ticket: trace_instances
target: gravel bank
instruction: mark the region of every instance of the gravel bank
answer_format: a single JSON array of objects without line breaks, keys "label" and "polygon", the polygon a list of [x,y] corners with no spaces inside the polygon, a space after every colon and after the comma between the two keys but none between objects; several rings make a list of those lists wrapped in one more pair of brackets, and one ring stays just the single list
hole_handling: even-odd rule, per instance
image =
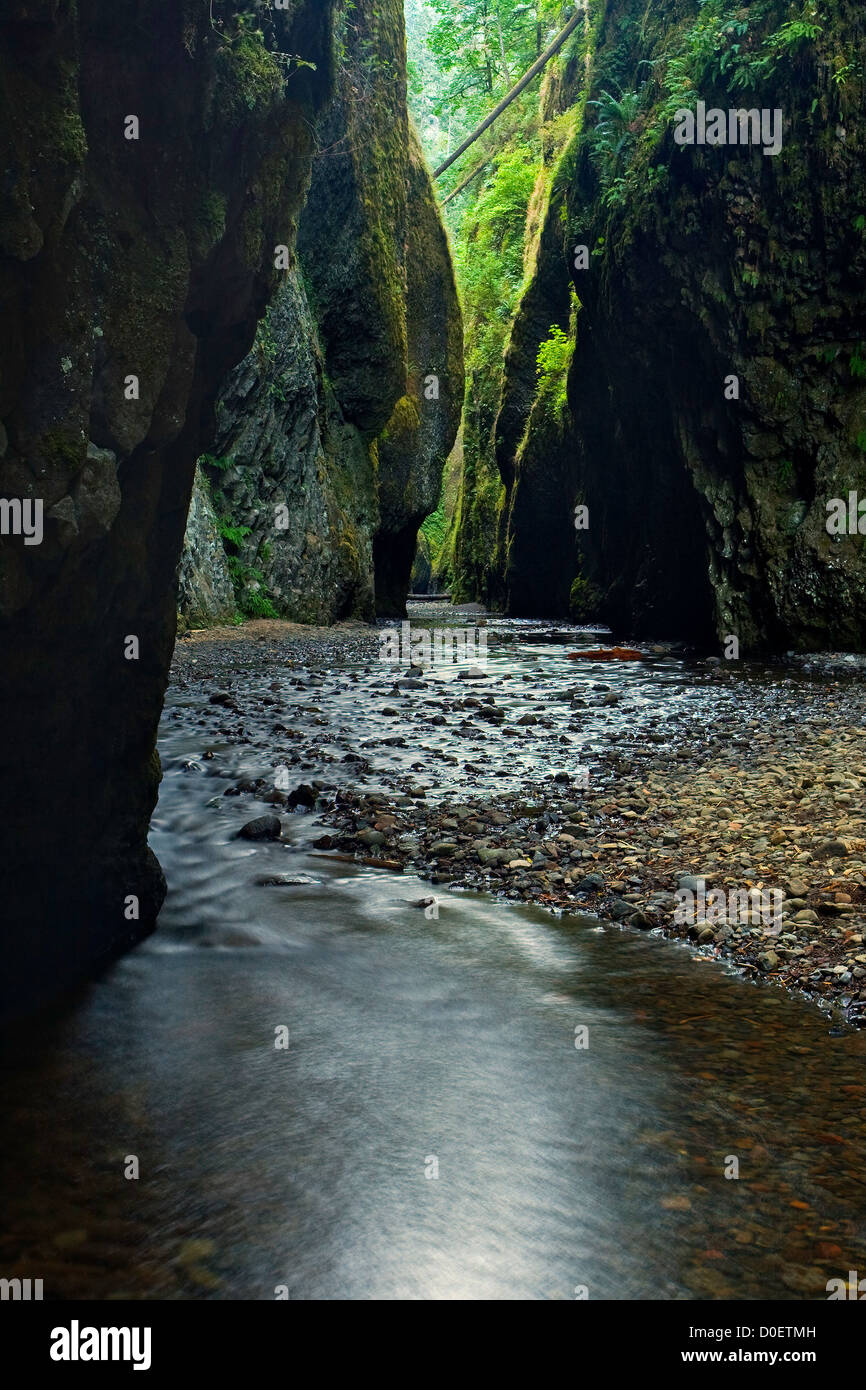
[{"label": "gravel bank", "polygon": [[[224,793],[246,795],[293,816],[314,814],[309,839],[318,849],[417,873],[439,888],[473,888],[684,940],[703,958],[723,957],[752,976],[802,992],[833,1010],[836,1023],[866,1024],[866,823],[861,808],[866,765],[866,722],[859,670],[843,659],[810,659],[767,669],[683,663],[679,688],[658,687],[656,705],[633,703],[636,680],[649,681],[653,672],[581,670],[582,663],[544,665],[532,651],[515,660],[514,634],[502,633],[501,661],[476,674],[385,670],[378,661],[379,633],[355,624],[324,630],[261,622],[179,642],[173,673],[178,688],[209,694],[208,736],[268,751],[261,775],[238,780]],[[781,918],[748,910],[729,893],[780,893]],[[695,911],[686,919],[681,889],[695,892]],[[725,894],[704,903],[697,895],[702,887]],[[591,745],[578,735],[591,726]]]}]

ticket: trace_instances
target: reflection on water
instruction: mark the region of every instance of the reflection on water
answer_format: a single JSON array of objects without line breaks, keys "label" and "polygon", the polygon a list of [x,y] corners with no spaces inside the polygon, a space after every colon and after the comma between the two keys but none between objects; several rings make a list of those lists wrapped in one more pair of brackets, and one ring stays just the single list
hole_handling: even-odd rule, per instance
[{"label": "reflection on water", "polygon": [[[582,1284],[593,1298],[826,1298],[826,1280],[866,1266],[864,1203],[866,1033],[832,1037],[819,1013],[773,989],[759,989],[673,945],[577,918],[563,920],[467,894],[441,893],[438,921],[412,905],[430,885],[330,861],[309,851],[310,817],[293,820],[294,844],[253,845],[233,838],[238,825],[263,807],[215,796],[220,781],[182,768],[203,749],[190,695],[164,727],[166,773],[152,840],[172,887],[158,934],[55,1018],[19,1029],[3,1060],[0,1178],[8,1202],[0,1249],[0,1275],[43,1277],[47,1296],[271,1299],[282,1284],[293,1298],[572,1298]],[[236,771],[250,754],[242,747],[226,751],[221,769]],[[302,880],[279,888],[258,883],[277,873]],[[123,1177],[131,1155],[139,1160],[138,1180]],[[279,1027],[290,1030],[287,1051],[274,1046]]]}]

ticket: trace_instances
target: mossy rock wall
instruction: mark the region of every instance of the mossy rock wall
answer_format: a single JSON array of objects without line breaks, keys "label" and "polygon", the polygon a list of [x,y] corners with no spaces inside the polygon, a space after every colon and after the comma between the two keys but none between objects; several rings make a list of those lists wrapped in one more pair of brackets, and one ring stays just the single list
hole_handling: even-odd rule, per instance
[{"label": "mossy rock wall", "polygon": [[209,481],[204,473],[197,469],[188,515],[184,548],[179,573],[178,608],[183,626],[197,628],[233,621],[237,614],[236,598],[218,521],[212,502]]},{"label": "mossy rock wall", "polygon": [[420,525],[436,509],[442,485],[443,468],[458,434],[464,394],[463,330],[450,253],[430,179],[416,135],[410,132],[408,173],[409,209],[406,309],[408,359],[405,392],[398,401],[378,444],[380,524],[375,542],[377,613],[386,617],[403,616]]},{"label": "mossy rock wall", "polygon": [[[866,491],[866,388],[859,364],[866,356],[866,165],[864,141],[866,14],[855,0],[822,3],[815,35],[791,42],[782,27],[794,16],[790,5],[764,0],[738,6],[685,0],[648,6],[640,0],[609,0],[589,8],[597,30],[587,69],[571,75],[559,92],[573,104],[636,91],[641,97],[625,131],[626,155],[607,172],[597,156],[599,109],[591,107],[552,181],[535,264],[511,335],[495,437],[505,503],[483,543],[496,571],[491,586],[511,613],[568,614],[574,587],[596,599],[592,617],[608,620],[621,634],[679,636],[712,641],[736,634],[744,651],[866,646],[866,563],[862,537],[827,535],[827,501]],[[694,106],[700,97],[709,107],[783,110],[783,151],[773,157],[754,147],[677,146],[673,138],[672,105]],[[565,297],[573,286],[580,300],[565,410],[556,418],[543,409],[534,375],[538,349],[552,323],[566,329]],[[671,102],[670,59],[698,52],[701,19],[708,24],[715,57],[700,82]],[[735,73],[773,53],[757,87],[734,86]],[[578,502],[590,507],[589,531],[575,532],[572,511]],[[577,244],[590,250],[589,270],[574,268]],[[729,377],[739,379],[739,400],[724,396]]]},{"label": "mossy rock wall", "polygon": [[[0,145],[6,192],[0,223],[0,295],[5,309],[0,344],[0,496],[44,503],[44,539],[31,547],[15,534],[0,538],[0,638],[4,654],[0,771],[8,812],[4,817],[3,1007],[22,1006],[82,976],[152,930],[166,887],[147,846],[147,832],[160,778],[155,739],[176,628],[177,571],[197,456],[210,445],[214,401],[230,369],[245,355],[276,282],[274,246],[291,243],[311,168],[312,124],[331,87],[333,5],[322,0],[260,13],[268,45],[317,64],[296,72],[238,29],[235,4],[145,1],[8,0],[0,29]],[[130,114],[138,117],[139,139],[125,139]]]},{"label": "mossy rock wall", "polygon": [[[419,525],[437,505],[442,469],[458,429],[463,389],[462,327],[449,251],[429,174],[407,115],[404,29],[400,0],[366,1],[346,13],[338,28],[339,79],[336,98],[318,123],[311,187],[300,221],[298,265],[281,288],[251,352],[231,376],[219,402],[214,452],[223,466],[208,469],[217,509],[231,526],[249,531],[238,544],[230,543],[245,605],[244,574],[280,616],[314,622],[403,614]],[[283,504],[283,526],[275,526],[276,508]]]}]

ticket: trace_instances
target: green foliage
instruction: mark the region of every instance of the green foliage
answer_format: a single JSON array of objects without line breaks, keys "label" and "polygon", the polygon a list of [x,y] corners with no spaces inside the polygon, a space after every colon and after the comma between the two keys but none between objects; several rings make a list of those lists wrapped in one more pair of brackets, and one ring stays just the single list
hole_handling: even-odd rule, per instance
[{"label": "green foliage", "polygon": [[260,570],[248,564],[238,555],[228,555],[227,566],[234,586],[236,599],[241,612],[248,617],[269,618],[278,618],[279,614],[271,601],[263,590],[264,579]]},{"label": "green foliage", "polygon": [[275,361],[278,348],[271,320],[271,306],[269,305],[265,315],[260,319],[257,327],[254,348],[258,358],[260,366],[263,370]]},{"label": "green foliage", "polygon": [[569,603],[570,618],[575,622],[583,622],[591,620],[596,616],[601,597],[597,588],[579,574],[574,580],[570,588]]},{"label": "green foliage", "polygon": [[467,371],[495,371],[498,378],[505,341],[523,281],[524,267],[524,236],[528,206],[536,181],[538,170],[536,149],[531,146],[508,151],[497,159],[473,206],[464,217],[455,248],[455,261],[464,304],[464,318],[467,331]]},{"label": "green foliage", "polygon": [[[602,195],[601,202],[605,208],[623,207],[665,185],[669,177],[669,169],[662,164],[645,168],[636,166],[628,169],[624,174],[615,176]],[[595,250],[590,254],[597,255],[599,251]]]},{"label": "green foliage", "polygon": [[555,419],[560,419],[567,405],[567,386],[568,372],[574,350],[574,342],[558,325],[553,324],[547,339],[540,345],[537,356],[537,371],[538,385],[537,400],[548,409]]},{"label": "green foliage", "polygon": [[221,518],[218,522],[218,529],[222,540],[232,547],[240,548],[243,542],[251,533],[251,528],[232,524]]},{"label": "green foliage", "polygon": [[210,454],[206,453],[199,457],[198,463],[208,468],[224,473],[234,466],[235,462],[234,456],[216,457]]},{"label": "green foliage", "polygon": [[641,93],[635,91],[621,92],[617,98],[608,91],[603,91],[600,99],[589,101],[588,106],[598,108],[598,119],[589,136],[590,155],[599,170],[603,187],[607,187],[618,173],[634,141],[641,104]]},{"label": "green foliage", "polygon": [[445,514],[444,488],[435,511],[429,515],[422,524],[421,531],[430,542],[433,549],[438,551],[444,542],[447,529],[447,520]]},{"label": "green foliage", "polygon": [[267,107],[281,94],[284,84],[283,69],[276,56],[268,51],[262,42],[261,31],[251,33],[243,32],[233,43],[222,49],[219,56],[225,81],[222,85],[221,101],[239,118],[259,107]]},{"label": "green foliage", "polygon": [[862,429],[858,434],[855,442],[857,447],[862,453],[866,454],[866,429]]},{"label": "green foliage", "polygon": [[428,39],[437,17],[425,0],[405,0],[404,7],[408,47],[407,73],[409,101],[418,129],[428,146],[428,155],[436,158],[445,151],[448,130],[443,128],[438,118],[437,99],[443,83],[436,60],[429,47]]},{"label": "green foliage", "polygon": [[271,600],[259,589],[249,588],[243,588],[240,597],[240,602],[243,613],[250,617],[256,618],[277,619],[279,615]]},{"label": "green foliage", "polygon": [[781,459],[777,466],[777,481],[780,486],[785,487],[791,482],[794,474],[794,466],[792,461],[788,459]]},{"label": "green foliage", "polygon": [[255,10],[239,11],[232,16],[234,27],[234,35],[235,39],[246,37],[262,41],[264,40],[264,32],[259,26],[259,17]]},{"label": "green foliage", "polygon": [[[210,494],[216,515],[217,527],[226,555],[226,563],[235,593],[235,599],[241,614],[249,617],[276,618],[280,615],[266,593],[262,591],[265,582],[261,571],[244,555],[245,543],[252,534],[251,528],[235,521],[229,512],[227,499],[222,489],[214,488]],[[204,453],[198,463],[207,469],[223,474],[236,465],[235,456],[218,457]],[[266,541],[260,545],[259,558],[265,562],[270,556],[270,544]]]},{"label": "green foliage", "polygon": [[[660,147],[678,110],[693,109],[698,99],[724,103],[723,92],[742,102],[742,93],[763,88],[781,65],[794,59],[821,35],[823,28],[812,0],[806,0],[799,13],[772,29],[779,7],[777,0],[755,0],[751,7],[728,0],[698,0],[698,15],[666,27],[662,55],[644,64],[653,75],[639,90],[625,90],[613,76],[614,72],[629,73],[634,81],[636,45],[640,42],[652,7],[647,8],[638,41],[636,17],[621,16],[618,22],[624,37],[619,44],[606,49],[604,72],[608,79],[599,78],[598,95],[587,105],[597,113],[595,124],[587,129],[587,147],[601,186],[600,204],[612,212],[627,208],[634,222],[669,177],[668,162],[659,162]],[[744,283],[753,284],[754,271],[746,271]],[[849,67],[840,57],[837,70],[844,71]]]},{"label": "green foliage", "polygon": [[244,101],[251,111],[261,101],[270,99],[282,89],[285,79],[302,69],[317,70],[316,63],[296,54],[287,54],[277,50],[270,0],[261,0],[252,8],[236,10],[230,0],[210,0],[211,27],[235,58],[238,83],[242,90]]},{"label": "green foliage", "polygon": [[866,378],[866,343],[861,343],[857,344],[850,361],[850,367],[851,375],[859,379]]},{"label": "green foliage", "polygon": [[429,0],[427,8],[437,18],[427,32],[427,47],[439,70],[440,82],[433,106],[438,116],[459,124],[461,134],[467,133],[513,85],[543,49],[548,21],[559,28],[559,5],[551,3],[521,4],[511,0],[463,0],[457,5],[451,0]]},{"label": "green foliage", "polygon": [[578,316],[580,311],[580,301],[572,288],[568,332],[564,331],[558,323],[551,326],[548,336],[539,346],[536,361],[537,386],[536,402],[555,423],[561,423],[567,407],[567,390],[569,373],[576,345]]},{"label": "green foliage", "polygon": [[815,21],[816,7],[808,0],[803,15],[784,23],[778,30],[760,38],[759,30],[769,11],[766,3],[753,5],[751,12],[726,0],[700,0],[701,10],[696,24],[684,31],[680,45],[664,59],[667,98],[663,108],[663,121],[671,120],[676,110],[720,86],[731,93],[756,88],[773,76],[780,62],[793,56],[808,42],[813,42],[823,30]]},{"label": "green foliage", "polygon": [[[531,3],[498,0],[404,0],[409,50],[409,101],[428,157],[435,168],[480,122],[541,54],[551,36],[566,22],[560,0],[535,0]],[[513,118],[536,117],[538,85],[524,92],[492,131],[492,144],[499,145]],[[564,51],[575,51],[581,27]]]},{"label": "green foliage", "polygon": [[[587,103],[599,108],[599,120],[588,136],[590,155],[598,171],[602,189],[602,205],[608,208],[624,206],[637,197],[652,193],[668,180],[668,168],[663,164],[646,165],[645,161],[631,164],[639,137],[647,127],[647,116],[642,112],[643,90],[622,93],[619,99],[604,91],[601,99]],[[658,137],[651,129],[650,140],[644,142],[646,149]]]},{"label": "green foliage", "polygon": [[[487,163],[466,189],[445,206],[464,318],[467,394],[461,463],[452,465],[463,481],[452,486],[422,531],[438,576],[455,575],[455,593],[460,590],[459,574],[489,572],[490,552],[504,490],[495,461],[492,429],[499,403],[504,356],[516,311],[532,266],[528,225],[535,229],[544,211],[558,167],[566,188],[573,182],[574,170],[562,167],[561,155],[579,125],[577,109],[553,110],[542,124],[537,81],[515,100],[493,128],[437,186],[443,197],[459,185],[486,156]],[[467,136],[528,69],[569,17],[560,0],[459,0],[405,0],[410,66],[410,103],[428,159],[435,167]],[[563,51],[562,63],[575,59],[585,39],[581,25]]]},{"label": "green foliage", "polygon": [[[800,19],[789,21],[782,25],[778,31],[765,41],[765,46],[775,53],[782,53],[786,50],[795,48],[806,42],[813,42],[823,30],[823,26],[800,17]],[[812,14],[816,13],[813,6]]]},{"label": "green foliage", "polygon": [[856,63],[848,62],[839,65],[833,73],[833,80],[838,88],[842,88],[846,86],[848,81],[860,76],[862,72]]}]

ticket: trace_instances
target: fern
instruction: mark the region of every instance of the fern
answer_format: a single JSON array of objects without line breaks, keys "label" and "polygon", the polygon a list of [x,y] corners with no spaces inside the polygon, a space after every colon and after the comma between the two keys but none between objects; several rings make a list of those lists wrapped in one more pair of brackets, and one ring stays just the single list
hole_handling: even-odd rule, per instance
[{"label": "fern", "polygon": [[275,619],[279,617],[278,613],[270,599],[258,589],[248,589],[243,591],[240,597],[240,602],[242,610],[247,616],[260,618]]},{"label": "fern", "polygon": [[782,25],[780,29],[766,41],[766,45],[770,47],[776,52],[780,52],[787,48],[794,48],[807,41],[812,42],[823,32],[823,26],[801,19],[789,21]]},{"label": "fern", "polygon": [[618,98],[605,89],[599,98],[586,104],[598,108],[599,118],[589,137],[590,156],[600,169],[603,183],[607,183],[616,175],[635,139],[635,128],[641,105],[641,94],[635,91],[621,92]]},{"label": "fern", "polygon": [[223,518],[218,523],[218,529],[222,540],[237,549],[241,548],[243,542],[251,533],[251,527],[235,525]]},{"label": "fern", "polygon": [[234,456],[216,457],[210,454],[206,453],[199,457],[198,463],[202,466],[224,473],[234,466],[235,460]]},{"label": "fern", "polygon": [[537,355],[537,373],[538,385],[537,398],[556,420],[560,420],[567,405],[567,386],[568,374],[574,351],[574,339],[562,330],[559,325],[553,324],[550,329],[548,337],[539,347]]}]

